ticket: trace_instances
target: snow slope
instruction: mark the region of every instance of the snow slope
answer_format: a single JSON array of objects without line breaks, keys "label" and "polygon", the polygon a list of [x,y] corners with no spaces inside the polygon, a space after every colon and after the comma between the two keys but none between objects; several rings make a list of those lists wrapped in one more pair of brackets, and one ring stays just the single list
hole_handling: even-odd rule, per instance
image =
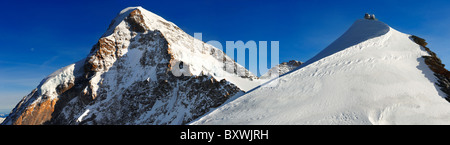
[{"label": "snow slope", "polygon": [[279,83],[274,87],[260,87],[223,105],[215,110],[191,123],[195,125],[204,124],[450,124],[450,104],[443,98],[443,94],[435,85],[436,79],[432,72],[424,62],[422,56],[429,55],[426,51],[410,39],[408,35],[400,32],[379,21],[367,20],[357,20],[343,35],[317,55],[294,71],[274,80]]},{"label": "snow slope", "polygon": [[8,115],[9,114],[0,114],[0,124],[3,122]]}]

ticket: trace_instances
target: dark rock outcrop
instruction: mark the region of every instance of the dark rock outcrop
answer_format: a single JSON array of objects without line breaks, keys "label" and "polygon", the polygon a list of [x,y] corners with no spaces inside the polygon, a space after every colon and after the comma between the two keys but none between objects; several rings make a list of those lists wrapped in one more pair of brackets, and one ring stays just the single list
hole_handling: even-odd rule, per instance
[{"label": "dark rock outcrop", "polygon": [[413,35],[409,37],[417,44],[421,46],[427,51],[430,56],[422,56],[425,60],[425,62],[428,66],[434,73],[434,74],[438,80],[439,81],[435,84],[440,87],[440,91],[441,90],[447,95],[445,99],[450,102],[450,73],[445,67],[445,66],[437,56],[431,49],[427,47],[427,43],[425,39]]}]

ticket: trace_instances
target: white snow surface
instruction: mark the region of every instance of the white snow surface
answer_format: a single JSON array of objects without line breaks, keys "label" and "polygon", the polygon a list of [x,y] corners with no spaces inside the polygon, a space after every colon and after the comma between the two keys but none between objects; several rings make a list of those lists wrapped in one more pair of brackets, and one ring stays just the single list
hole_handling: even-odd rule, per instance
[{"label": "white snow surface", "polygon": [[348,31],[317,55],[294,71],[272,81],[279,83],[272,87],[260,87],[219,107],[215,110],[192,122],[191,125],[212,124],[372,124],[376,125],[385,124],[450,124],[450,103],[443,99],[443,94],[435,85],[436,79],[432,72],[424,62],[423,56],[428,54],[424,49],[410,40],[409,35],[400,32],[379,21],[369,20],[357,20]]},{"label": "white snow surface", "polygon": [[[50,100],[51,99],[56,99],[58,96],[56,89],[58,85],[66,85],[70,83],[74,83],[75,81],[75,77],[81,75],[83,70],[82,66],[83,66],[85,60],[84,59],[69,65],[54,72],[41,81],[40,85],[37,87],[37,91],[39,94],[39,96],[48,96]],[[29,95],[24,98],[24,102],[28,102],[29,99],[31,99],[32,95]],[[37,98],[39,99],[34,100],[32,104],[34,104],[40,102],[42,98]]]}]

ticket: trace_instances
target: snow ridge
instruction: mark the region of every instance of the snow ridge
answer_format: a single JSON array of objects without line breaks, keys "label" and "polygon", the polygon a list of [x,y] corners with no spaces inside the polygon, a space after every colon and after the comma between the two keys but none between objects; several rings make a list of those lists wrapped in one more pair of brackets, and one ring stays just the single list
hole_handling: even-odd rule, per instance
[{"label": "snow ridge", "polygon": [[305,65],[306,65],[319,60],[328,56],[336,53],[350,47],[358,44],[364,41],[387,34],[389,32],[390,28],[389,26],[384,23],[380,21],[377,21],[361,19],[356,21],[355,21],[353,25],[340,37],[323,50],[320,52],[315,56],[306,62],[305,61]]},{"label": "snow ridge", "polygon": [[421,47],[409,39],[409,35],[399,32],[379,21],[367,20],[357,20],[346,33],[305,64],[296,70],[276,79],[279,83],[277,87],[260,87],[222,106],[191,123],[195,125],[200,124],[339,124],[450,124],[450,106],[447,101],[440,96],[441,92],[435,85],[436,79],[431,71],[425,64],[422,56],[429,55]]}]

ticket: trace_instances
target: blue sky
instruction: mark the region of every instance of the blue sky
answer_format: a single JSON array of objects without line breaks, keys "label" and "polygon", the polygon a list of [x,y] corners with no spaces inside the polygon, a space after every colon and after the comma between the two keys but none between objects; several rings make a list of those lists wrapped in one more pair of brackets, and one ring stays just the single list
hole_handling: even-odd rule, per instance
[{"label": "blue sky", "polygon": [[245,42],[250,40],[261,41],[279,41],[280,47],[280,62],[291,60],[306,61],[339,37],[354,21],[363,17],[364,13],[374,13],[379,20],[402,32],[419,36],[427,39],[430,48],[438,54],[445,64],[450,64],[450,40],[450,28],[450,1],[417,0],[399,1],[392,0],[378,1],[317,1],[241,0],[202,0],[184,1],[162,0],[106,0],[88,1],[84,0],[70,1],[50,1],[46,0],[34,1],[17,0],[0,2],[0,11],[2,15],[0,23],[0,112],[7,112],[16,105],[19,100],[37,86],[43,78],[58,69],[86,57],[92,47],[106,30],[112,19],[123,9],[130,6],[141,6],[173,22],[190,35],[199,32],[203,33],[203,41],[216,40],[221,42],[241,40]]}]

